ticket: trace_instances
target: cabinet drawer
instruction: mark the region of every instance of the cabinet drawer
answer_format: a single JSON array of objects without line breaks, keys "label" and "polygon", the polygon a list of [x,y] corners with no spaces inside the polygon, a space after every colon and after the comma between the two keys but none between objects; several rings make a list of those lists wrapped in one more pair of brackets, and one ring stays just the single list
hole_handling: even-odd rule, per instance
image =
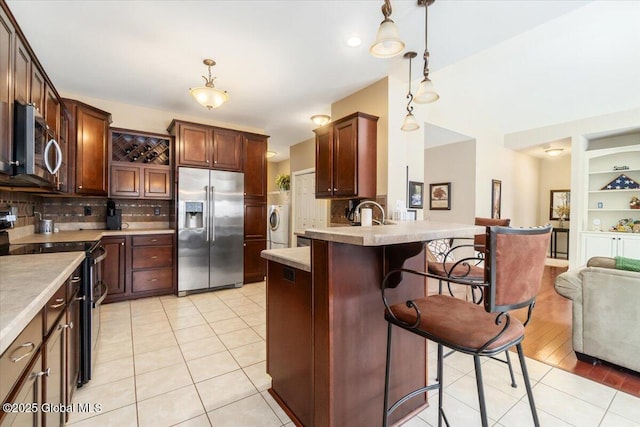
[{"label": "cabinet drawer", "polygon": [[156,290],[171,289],[172,285],[173,268],[160,268],[162,269],[157,269],[138,271],[134,271],[132,274],[132,292],[140,292]]},{"label": "cabinet drawer", "polygon": [[45,335],[48,335],[52,327],[53,327],[61,313],[66,309],[66,286],[62,285],[50,299],[45,306],[44,310],[45,322],[45,327],[44,331]]},{"label": "cabinet drawer", "polygon": [[43,315],[41,310],[0,357],[0,372],[2,372],[0,383],[0,401],[4,402],[11,389],[34,356],[42,341],[43,337]]},{"label": "cabinet drawer", "polygon": [[149,235],[133,236],[132,241],[133,246],[146,246],[155,245],[153,246],[162,245],[172,245],[173,241],[173,235],[169,234],[163,235]]},{"label": "cabinet drawer", "polygon": [[141,247],[133,248],[132,253],[132,269],[140,269],[160,267],[167,267],[172,265],[173,248],[170,246],[163,246],[159,247]]},{"label": "cabinet drawer", "polygon": [[70,301],[80,290],[82,282],[82,272],[79,267],[70,277],[67,283],[67,301]]}]

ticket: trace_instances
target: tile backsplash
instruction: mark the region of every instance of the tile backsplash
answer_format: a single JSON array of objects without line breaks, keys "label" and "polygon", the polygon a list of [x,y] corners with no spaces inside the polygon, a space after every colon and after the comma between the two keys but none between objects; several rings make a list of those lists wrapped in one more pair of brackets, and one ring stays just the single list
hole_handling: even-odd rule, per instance
[{"label": "tile backsplash", "polygon": [[[349,200],[331,200],[331,213],[330,224],[350,224],[346,216],[345,212],[348,208]],[[381,205],[385,212],[387,211],[387,195],[378,195],[374,200]],[[380,213],[378,209],[373,209],[373,219],[380,220],[382,219]]]},{"label": "tile backsplash", "polygon": [[[44,219],[53,219],[55,224],[84,223],[93,223],[94,226],[86,228],[106,228],[106,208],[107,198],[69,197],[47,197],[36,194],[24,192],[15,192],[0,190],[0,206],[11,206],[17,208],[17,220],[15,227],[34,225],[38,222],[38,218],[34,211],[41,212]],[[143,200],[113,199],[116,204],[116,209],[122,209],[122,223],[152,222],[166,223],[170,220],[173,203],[167,200]],[[91,215],[85,215],[85,207],[91,208]],[[159,209],[159,215],[155,214],[156,208]],[[98,227],[94,227],[97,222]]]}]

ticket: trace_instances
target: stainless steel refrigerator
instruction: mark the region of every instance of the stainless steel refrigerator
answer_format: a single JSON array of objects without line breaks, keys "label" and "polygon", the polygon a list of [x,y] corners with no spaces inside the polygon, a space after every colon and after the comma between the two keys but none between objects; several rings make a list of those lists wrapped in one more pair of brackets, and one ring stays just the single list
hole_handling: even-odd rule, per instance
[{"label": "stainless steel refrigerator", "polygon": [[223,287],[241,286],[243,282],[244,196],[244,174],[240,173],[180,167],[178,171],[178,286],[179,296],[191,292]]}]

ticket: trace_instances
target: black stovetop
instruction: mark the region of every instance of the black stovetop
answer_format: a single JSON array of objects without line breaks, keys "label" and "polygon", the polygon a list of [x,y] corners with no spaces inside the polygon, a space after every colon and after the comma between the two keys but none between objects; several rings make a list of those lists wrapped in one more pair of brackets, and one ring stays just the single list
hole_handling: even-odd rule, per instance
[{"label": "black stovetop", "polygon": [[[79,251],[88,252],[98,243],[97,241],[79,242],[66,242],[44,243],[18,244],[9,244],[7,239],[0,239],[0,256],[13,255],[38,254],[45,253],[70,252]],[[0,232],[0,234],[4,234],[4,232]]]}]

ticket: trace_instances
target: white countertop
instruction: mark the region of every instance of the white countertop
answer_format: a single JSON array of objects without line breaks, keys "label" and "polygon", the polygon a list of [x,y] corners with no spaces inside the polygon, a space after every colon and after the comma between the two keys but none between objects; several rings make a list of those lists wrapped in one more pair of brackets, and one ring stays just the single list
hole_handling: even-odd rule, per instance
[{"label": "white countertop", "polygon": [[163,228],[161,229],[152,229],[98,230],[60,231],[59,233],[44,234],[33,234],[16,239],[11,241],[11,244],[46,243],[68,242],[85,241],[95,241],[99,240],[103,237],[110,236],[139,235],[164,234],[173,234],[176,230]]},{"label": "white countertop", "polygon": [[280,263],[290,267],[309,272],[311,272],[310,247],[298,247],[294,248],[288,248],[264,250],[261,253],[262,258]]},{"label": "white countertop", "polygon": [[363,246],[381,246],[426,241],[445,238],[451,238],[472,237],[476,234],[485,233],[485,227],[465,224],[429,221],[400,221],[393,225],[357,226],[334,227],[306,229],[304,236],[313,239]]},{"label": "white countertop", "polygon": [[85,257],[85,252],[65,252],[63,253],[53,253],[29,255],[20,255],[0,257],[0,354],[4,352],[51,297],[82,262]]}]

